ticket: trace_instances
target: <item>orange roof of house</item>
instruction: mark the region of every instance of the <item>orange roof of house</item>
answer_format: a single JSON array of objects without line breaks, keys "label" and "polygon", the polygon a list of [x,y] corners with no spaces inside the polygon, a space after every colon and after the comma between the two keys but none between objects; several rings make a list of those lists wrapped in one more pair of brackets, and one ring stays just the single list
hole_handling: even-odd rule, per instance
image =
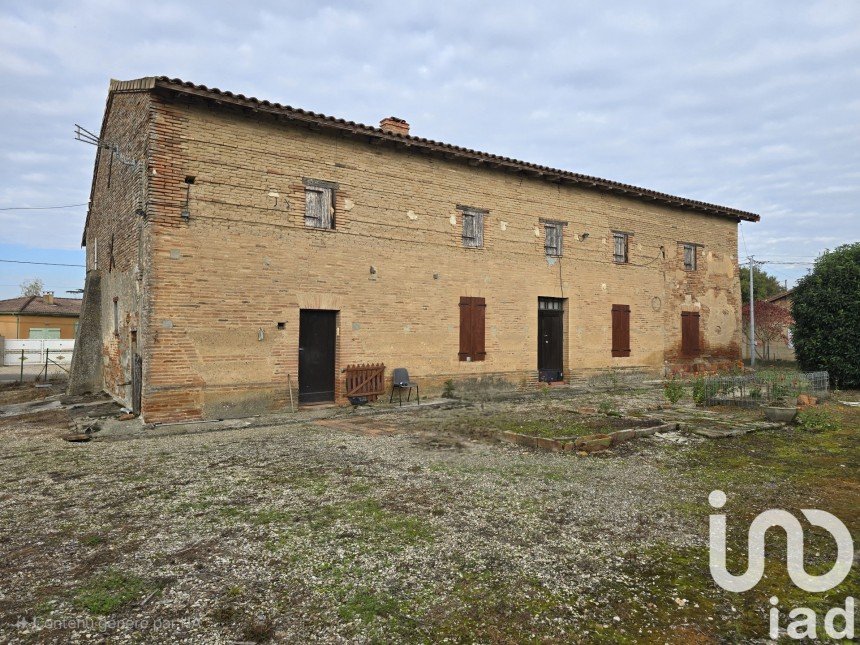
[{"label": "orange roof of house", "polygon": [[47,303],[43,296],[23,296],[16,298],[0,300],[0,315],[42,315],[71,316],[80,317],[82,299],[53,297],[53,304]]}]

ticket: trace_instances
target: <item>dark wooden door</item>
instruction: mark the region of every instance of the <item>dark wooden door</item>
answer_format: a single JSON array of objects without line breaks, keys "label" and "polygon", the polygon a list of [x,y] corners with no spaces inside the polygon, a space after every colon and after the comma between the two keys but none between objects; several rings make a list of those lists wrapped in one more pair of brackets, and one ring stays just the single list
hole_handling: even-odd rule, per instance
[{"label": "dark wooden door", "polygon": [[562,380],[563,376],[563,312],[559,310],[539,310],[538,315],[538,367],[541,381],[553,381]]},{"label": "dark wooden door", "polygon": [[694,357],[699,355],[700,348],[699,339],[699,333],[700,329],[699,325],[700,317],[698,312],[682,312],[682,354],[687,357]]},{"label": "dark wooden door", "polygon": [[139,416],[141,411],[142,379],[142,359],[141,355],[134,353],[132,357],[132,413]]},{"label": "dark wooden door", "polygon": [[300,310],[299,348],[299,402],[304,403],[334,401],[335,379],[336,311],[313,310]]}]

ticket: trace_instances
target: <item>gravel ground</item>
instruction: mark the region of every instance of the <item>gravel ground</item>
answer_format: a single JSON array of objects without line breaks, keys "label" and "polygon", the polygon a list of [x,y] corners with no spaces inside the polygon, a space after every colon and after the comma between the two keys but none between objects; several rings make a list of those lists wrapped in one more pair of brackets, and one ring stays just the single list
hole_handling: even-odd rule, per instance
[{"label": "gravel ground", "polygon": [[[525,450],[472,436],[462,426],[485,424],[487,419],[538,414],[543,418],[571,413],[572,406],[594,403],[594,398],[553,393],[553,398],[396,413],[363,420],[354,433],[315,422],[192,433],[73,444],[56,438],[65,428],[64,411],[52,410],[0,422],[0,641],[7,642],[317,642],[640,642],[711,642],[736,609],[729,603],[714,604],[710,618],[684,613],[699,602],[678,596],[680,583],[654,567],[664,553],[701,553],[708,539],[702,525],[703,485],[681,466],[687,451],[703,449],[705,441],[676,434],[636,440],[607,455],[584,458]],[[613,406],[646,409],[656,400],[653,391],[615,395]]]}]

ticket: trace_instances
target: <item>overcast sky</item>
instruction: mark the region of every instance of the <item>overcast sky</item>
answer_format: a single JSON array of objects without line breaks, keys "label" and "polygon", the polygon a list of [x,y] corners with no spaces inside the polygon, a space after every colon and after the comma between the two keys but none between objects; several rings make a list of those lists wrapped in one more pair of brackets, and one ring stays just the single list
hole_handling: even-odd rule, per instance
[{"label": "overcast sky", "polygon": [[[823,249],[860,239],[860,1],[652,2],[626,1],[545,3],[499,0],[483,3],[350,2],[123,2],[119,0],[60,2],[0,2],[0,208],[87,203],[95,149],[72,139],[74,122],[98,132],[109,80],[166,75],[370,124],[389,114],[407,119],[416,135],[760,213],[762,222],[744,225],[740,253],[776,261],[811,260]],[[0,259],[83,264],[80,240],[86,208],[0,211]],[[83,269],[0,263],[0,298],[14,297],[21,279],[39,276],[58,293],[83,286]],[[767,269],[789,282],[806,271],[781,264]]]}]

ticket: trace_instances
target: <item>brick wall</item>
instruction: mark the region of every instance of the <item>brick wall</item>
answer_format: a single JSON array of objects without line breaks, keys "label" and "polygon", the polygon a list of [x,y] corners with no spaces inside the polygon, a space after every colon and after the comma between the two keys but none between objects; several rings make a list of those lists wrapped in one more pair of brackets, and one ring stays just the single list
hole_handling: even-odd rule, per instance
[{"label": "brick wall", "polygon": [[[144,332],[144,416],[148,421],[237,416],[284,408],[288,403],[287,376],[296,388],[300,308],[338,310],[337,366],[338,388],[342,386],[341,368],[349,363],[384,362],[389,370],[404,365],[429,393],[447,379],[477,379],[523,385],[537,378],[537,297],[565,297],[565,371],[577,373],[612,368],[663,370],[666,361],[688,364],[739,357],[740,313],[735,220],[676,209],[369,143],[361,138],[315,131],[268,117],[142,93],[129,100],[119,121],[139,118],[151,98],[150,191],[142,247],[146,260],[140,285],[146,299],[135,320]],[[486,361],[458,362],[460,296],[486,298]],[[304,225],[304,178],[336,182],[336,230],[313,230]],[[631,356],[611,357],[611,305],[628,304],[631,310]],[[700,311],[703,356],[695,361],[680,356],[681,311]],[[462,216],[457,204],[487,209],[483,249],[462,248]],[[565,221],[563,258],[547,260],[541,218]],[[614,264],[612,230],[631,231],[629,265]],[[684,271],[681,242],[699,243],[697,272]],[[105,338],[110,365],[120,339]],[[109,226],[111,208],[98,210]],[[190,220],[181,218],[187,195]],[[188,193],[186,177],[195,178]]]},{"label": "brick wall", "polygon": [[[87,272],[96,271],[101,275],[101,297],[100,330],[105,391],[127,405],[131,405],[131,332],[136,331],[139,339],[144,336],[142,314],[144,301],[142,287],[148,263],[142,260],[147,256],[147,222],[145,217],[147,194],[147,160],[152,101],[147,92],[115,92],[110,95],[105,121],[100,136],[103,143],[116,148],[101,148],[97,157],[92,190],[92,199],[85,236]],[[118,326],[115,324],[114,301],[116,301]]]}]

